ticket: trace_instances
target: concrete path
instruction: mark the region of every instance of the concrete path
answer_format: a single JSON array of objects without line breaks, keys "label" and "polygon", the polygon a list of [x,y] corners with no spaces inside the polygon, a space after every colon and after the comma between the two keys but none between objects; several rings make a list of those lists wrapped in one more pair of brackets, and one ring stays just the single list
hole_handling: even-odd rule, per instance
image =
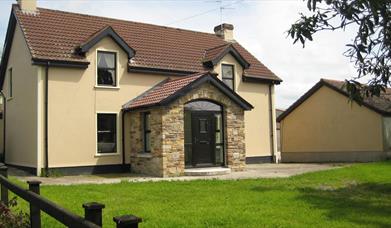
[{"label": "concrete path", "polygon": [[338,164],[253,164],[251,165],[247,165],[246,170],[241,172],[232,172],[228,174],[216,176],[187,176],[168,178],[163,178],[144,176],[137,174],[126,173],[124,174],[112,174],[90,175],[69,176],[55,177],[48,177],[50,178],[20,175],[11,171],[10,175],[15,176],[22,181],[33,180],[41,180],[43,185],[66,185],[89,184],[106,184],[119,183],[122,181],[136,182],[157,181],[174,181],[197,180],[209,180],[214,179],[225,180],[246,179],[269,178],[279,178],[288,177],[305,173],[324,170],[332,169],[344,166],[347,164],[342,165]]}]

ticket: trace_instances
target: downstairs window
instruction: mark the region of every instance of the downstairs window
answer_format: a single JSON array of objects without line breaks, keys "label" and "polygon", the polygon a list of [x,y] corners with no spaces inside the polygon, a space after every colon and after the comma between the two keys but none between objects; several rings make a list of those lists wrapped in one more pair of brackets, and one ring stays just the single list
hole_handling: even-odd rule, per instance
[{"label": "downstairs window", "polygon": [[117,151],[117,114],[98,113],[97,118],[97,153],[99,154],[103,154],[116,153]]}]

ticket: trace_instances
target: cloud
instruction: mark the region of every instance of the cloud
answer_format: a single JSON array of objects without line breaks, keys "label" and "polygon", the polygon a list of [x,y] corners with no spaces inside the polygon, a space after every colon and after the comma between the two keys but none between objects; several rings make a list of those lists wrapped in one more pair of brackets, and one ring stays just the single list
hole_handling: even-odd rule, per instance
[{"label": "cloud", "polygon": [[[285,81],[276,88],[276,106],[283,108],[287,107],[303,94],[321,78],[343,79],[352,77],[356,72],[347,58],[342,55],[350,38],[354,36],[354,31],[350,30],[343,32],[325,32],[315,36],[315,41],[308,43],[303,50],[300,44],[292,45],[292,39],[286,37],[286,32],[289,28],[299,17],[299,12],[307,12],[305,1],[230,1],[225,3],[235,3],[223,10],[223,21],[235,24],[235,38],[274,72]],[[213,27],[220,24],[219,3],[214,1],[131,1],[99,0],[99,4],[92,0],[49,0],[38,0],[38,5],[42,7],[129,20],[169,26],[206,32],[213,32]],[[0,36],[4,37],[8,21],[9,9],[14,0],[1,0],[0,5]],[[185,20],[181,20],[190,16],[200,14],[208,11],[210,12]]]}]

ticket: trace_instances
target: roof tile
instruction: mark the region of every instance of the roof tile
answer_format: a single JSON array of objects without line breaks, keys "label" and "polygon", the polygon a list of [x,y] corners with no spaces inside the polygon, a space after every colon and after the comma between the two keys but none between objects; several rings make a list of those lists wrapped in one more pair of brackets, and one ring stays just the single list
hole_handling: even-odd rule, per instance
[{"label": "roof tile", "polygon": [[[39,12],[36,14],[27,14],[22,12],[17,5],[13,5],[13,9],[25,35],[30,50],[33,58],[66,61],[86,61],[84,57],[79,55],[75,51],[78,46],[86,41],[104,27],[111,26],[124,40],[129,46],[136,50],[136,54],[132,59],[129,66],[146,67],[150,67],[169,70],[177,70],[195,72],[201,72],[207,70],[203,64],[203,60],[206,50],[231,44],[213,34],[186,30],[129,21],[66,12],[42,8],[38,8]],[[233,43],[233,46],[246,61],[250,63],[250,67],[243,73],[248,76],[281,81],[278,77],[238,43]]]},{"label": "roof tile", "polygon": [[127,103],[122,107],[125,109],[132,109],[154,105],[159,103],[168,97],[174,94],[178,91],[196,80],[201,77],[207,74],[207,72],[203,72],[197,73],[187,76],[176,79],[170,79],[165,80],[153,87],[149,90],[132,100]]}]

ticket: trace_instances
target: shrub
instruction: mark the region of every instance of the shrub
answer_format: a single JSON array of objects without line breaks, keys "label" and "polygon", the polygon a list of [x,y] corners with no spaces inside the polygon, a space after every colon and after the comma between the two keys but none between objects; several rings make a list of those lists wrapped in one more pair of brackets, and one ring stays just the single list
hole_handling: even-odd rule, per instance
[{"label": "shrub", "polygon": [[8,207],[0,201],[0,228],[29,228],[30,226],[29,218],[28,214],[18,210],[19,211],[12,211],[11,209],[16,207],[17,205],[16,197],[15,197],[9,201],[9,205]]}]

